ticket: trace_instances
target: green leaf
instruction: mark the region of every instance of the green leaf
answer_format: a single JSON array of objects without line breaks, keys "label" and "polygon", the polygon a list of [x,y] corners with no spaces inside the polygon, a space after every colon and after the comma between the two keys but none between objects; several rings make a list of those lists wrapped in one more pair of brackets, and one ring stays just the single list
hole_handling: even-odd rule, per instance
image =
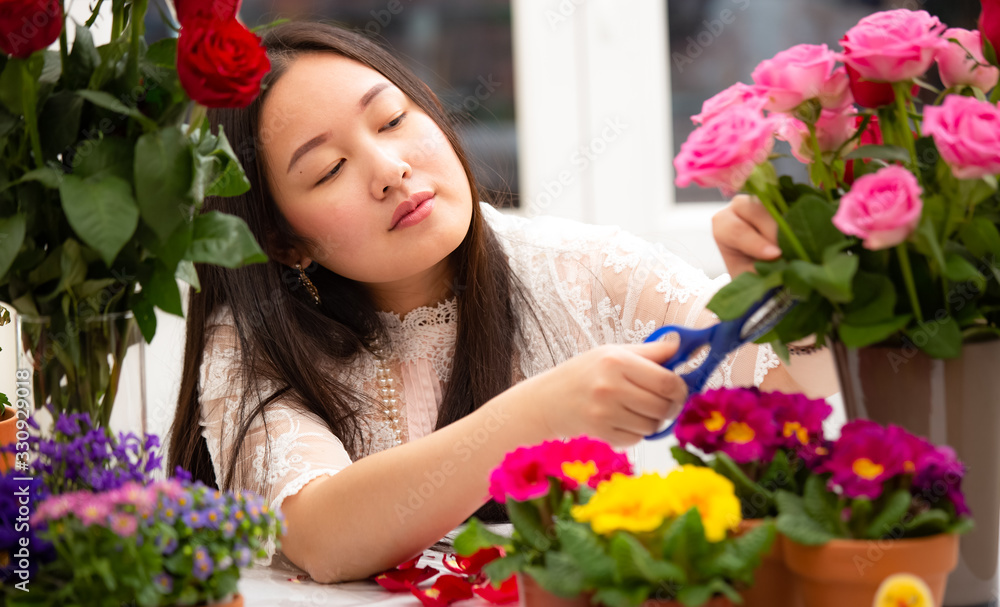
[{"label": "green leaf", "polygon": [[673,458],[677,463],[679,465],[694,465],[700,467],[708,467],[705,461],[695,454],[690,452],[679,446],[674,445],[670,450]]},{"label": "green leaf", "polygon": [[881,342],[904,329],[912,319],[912,315],[907,314],[895,317],[888,321],[869,325],[855,325],[845,322],[840,323],[837,328],[840,341],[850,348],[860,348]]},{"label": "green leaf", "polygon": [[86,277],[87,267],[83,260],[79,243],[73,239],[67,239],[60,248],[60,280],[54,291],[50,294],[39,298],[43,302],[52,300],[58,295],[74,287],[83,283]]},{"label": "green leaf", "polygon": [[842,254],[829,261],[819,265],[799,260],[792,261],[788,271],[833,302],[842,303],[851,301],[853,296],[852,281],[859,264],[859,260],[857,256]]},{"label": "green leaf", "polygon": [[733,539],[733,546],[740,559],[750,570],[755,569],[763,555],[770,550],[776,538],[777,531],[774,521],[768,520]]},{"label": "green leaf", "polygon": [[267,258],[255,240],[243,220],[235,216],[214,211],[198,215],[194,221],[194,235],[191,245],[185,258],[196,263],[209,263],[225,267],[234,268],[253,263],[267,262]]},{"label": "green leaf", "polygon": [[200,202],[204,195],[221,196],[236,196],[249,190],[250,184],[243,171],[236,155],[225,134],[224,130],[220,125],[217,136],[210,133],[197,134],[193,137],[198,141],[196,148],[196,173],[193,188],[193,197]]},{"label": "green leaf", "polygon": [[834,532],[838,528],[841,514],[837,507],[837,496],[826,489],[826,481],[820,476],[812,475],[806,481],[803,493],[803,507],[807,515],[829,531]]},{"label": "green leaf", "polygon": [[946,532],[947,531],[950,518],[946,512],[940,509],[931,509],[919,513],[902,523],[902,528],[904,532],[904,537],[924,537]]},{"label": "green leaf", "polygon": [[491,585],[496,586],[505,581],[518,572],[522,571],[524,567],[528,562],[526,555],[522,553],[515,553],[492,561],[484,566],[483,570],[491,582]]},{"label": "green leaf", "polygon": [[1000,232],[992,221],[984,217],[976,217],[960,229],[959,236],[973,256],[980,259],[988,259],[1000,257]]},{"label": "green leaf", "polygon": [[598,585],[610,583],[614,577],[615,563],[612,557],[608,555],[603,544],[588,526],[566,520],[557,520],[555,524],[557,536],[559,540],[563,551],[570,555],[590,582]]},{"label": "green leaf", "polygon": [[193,200],[189,195],[193,178],[191,145],[178,127],[148,133],[140,137],[135,146],[134,175],[137,199],[143,221],[163,240],[167,239],[175,230],[193,214]]},{"label": "green leaf", "polygon": [[150,45],[144,57],[145,61],[153,65],[172,69],[176,69],[177,38],[171,37],[166,37]]},{"label": "green leaf", "polygon": [[781,284],[781,274],[775,274],[764,277],[748,271],[735,277],[732,281],[721,288],[712,298],[707,307],[723,321],[736,319],[743,315],[750,307],[754,303],[760,300],[767,292]]},{"label": "green leaf", "polygon": [[904,333],[911,341],[932,358],[943,359],[957,358],[961,356],[963,339],[961,329],[954,317],[948,316],[941,320],[932,319],[909,329]]},{"label": "green leaf", "polygon": [[[791,205],[785,217],[788,224],[803,246],[810,257],[810,261],[817,262],[823,261],[823,252],[830,247],[850,242],[845,235],[833,225],[832,220],[835,214],[835,209],[825,200],[816,195],[809,194],[803,197]],[[793,250],[791,242],[787,240],[783,233],[779,231],[779,244],[782,250],[786,251]]]},{"label": "green leaf", "polygon": [[8,59],[0,76],[0,102],[15,116],[23,116],[22,83],[22,66],[27,61],[29,72],[37,81],[40,77],[44,66],[44,60],[41,54],[34,54],[27,59],[12,57]]},{"label": "green leaf", "polygon": [[849,325],[870,325],[884,322],[893,318],[897,297],[894,284],[888,277],[870,272],[859,270],[854,277],[852,290],[854,294],[853,300],[844,308],[845,320]]},{"label": "green leaf", "polygon": [[106,92],[98,90],[77,90],[76,94],[93,104],[97,106],[119,114],[125,115],[136,120],[148,131],[155,131],[157,127],[156,123],[137,109],[128,106],[118,99]]},{"label": "green leaf", "polygon": [[742,600],[732,587],[723,580],[716,577],[705,584],[686,586],[680,589],[677,596],[677,600],[686,607],[698,607],[706,603],[716,594],[720,594],[725,596],[735,603],[737,603]]},{"label": "green leaf", "polygon": [[908,151],[903,147],[888,145],[864,145],[857,148],[843,158],[847,160],[868,159],[875,159],[908,163],[911,159]]},{"label": "green leaf", "polygon": [[96,49],[89,28],[80,24],[76,24],[74,40],[63,75],[64,87],[71,90],[86,88],[91,76],[101,60],[100,55]]},{"label": "green leaf", "polygon": [[802,498],[787,491],[779,490],[776,494],[776,499],[779,515],[776,520],[777,530],[792,540],[804,545],[821,545],[837,537],[822,525],[807,514]]},{"label": "green leaf", "polygon": [[47,99],[41,111],[39,118],[39,134],[45,159],[55,160],[58,155],[68,151],[77,138],[80,128],[80,119],[84,101],[71,91],[59,91]]},{"label": "green leaf", "polygon": [[945,265],[945,258],[936,233],[934,223],[926,214],[921,220],[913,235],[914,244],[917,250],[932,262],[932,267],[940,271]]},{"label": "green leaf", "polygon": [[974,283],[977,289],[984,292],[986,288],[986,279],[974,264],[961,255],[955,252],[949,252],[946,256],[946,261],[944,274],[950,280],[954,282],[970,282]]},{"label": "green leaf", "polygon": [[687,578],[683,569],[673,562],[661,559],[655,559],[641,542],[629,533],[616,533],[609,543],[609,551],[621,580],[625,582],[636,581],[645,581],[655,585],[665,582],[684,582]]},{"label": "green leaf", "polygon": [[692,508],[669,524],[663,536],[663,555],[666,560],[677,563],[691,562],[707,553],[710,549],[710,545],[707,539],[700,515],[696,508]]},{"label": "green leaf", "polygon": [[520,502],[513,500],[507,500],[507,506],[511,523],[528,544],[538,551],[545,552],[552,548],[553,542],[547,533],[536,506],[530,502]]},{"label": "green leaf", "polygon": [[128,182],[132,181],[134,173],[133,168],[133,159],[134,147],[129,141],[123,138],[110,136],[83,142],[79,145],[73,158],[73,174],[79,177],[91,177],[98,179],[108,175],[116,177]]},{"label": "green leaf", "polygon": [[495,546],[510,546],[510,539],[492,532],[488,529],[477,519],[474,517],[469,520],[467,527],[454,538],[454,548],[459,555],[468,556],[475,554],[478,550]]},{"label": "green leaf", "polygon": [[964,534],[972,530],[975,526],[973,519],[966,516],[958,518],[958,519],[948,527],[947,532],[959,535]]},{"label": "green leaf", "polygon": [[26,214],[18,214],[7,218],[0,218],[0,277],[5,277],[16,257],[24,241],[26,230]]},{"label": "green leaf", "polygon": [[751,505],[765,511],[769,511],[774,505],[774,493],[755,483],[745,474],[736,462],[725,453],[717,452],[710,465],[713,470],[733,482],[736,492],[742,503]]},{"label": "green leaf", "polygon": [[67,175],[63,179],[59,189],[63,209],[70,224],[83,242],[98,251],[109,268],[118,253],[133,234],[138,222],[139,212],[132,194],[131,184],[116,177],[106,177],[97,181]]},{"label": "green leaf", "polygon": [[40,183],[45,187],[49,189],[58,189],[60,183],[63,175],[62,171],[49,167],[41,167],[25,173],[18,182],[36,181]]},{"label": "green leaf", "polygon": [[546,590],[560,597],[569,598],[578,596],[583,592],[585,582],[583,574],[576,566],[568,554],[558,552],[550,552],[545,555],[545,566],[530,565],[525,567],[525,572],[532,577]]},{"label": "green leaf", "polygon": [[201,287],[196,268],[192,262],[187,260],[182,260],[177,264],[177,269],[175,273],[175,277],[183,281],[192,287],[196,292],[200,292]]},{"label": "green leaf", "polygon": [[744,517],[749,518],[762,518],[773,515],[775,506],[773,499],[774,492],[780,489],[792,491],[796,490],[794,473],[785,450],[778,450],[773,457],[771,463],[766,467],[757,484],[772,493],[772,500],[767,511],[757,504],[744,504]]},{"label": "green leaf", "polygon": [[873,519],[865,532],[865,537],[869,539],[892,538],[898,538],[904,529],[902,522],[912,502],[912,497],[908,489],[899,489],[887,497],[882,505],[881,509]]},{"label": "green leaf", "polygon": [[141,282],[146,301],[167,312],[183,318],[180,293],[173,271],[159,262],[155,262],[154,267],[148,278]]}]

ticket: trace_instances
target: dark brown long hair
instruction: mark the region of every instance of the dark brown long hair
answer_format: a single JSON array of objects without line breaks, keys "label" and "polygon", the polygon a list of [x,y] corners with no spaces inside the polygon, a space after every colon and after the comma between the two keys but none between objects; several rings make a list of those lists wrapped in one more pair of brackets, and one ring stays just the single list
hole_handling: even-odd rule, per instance
[{"label": "dark brown long hair", "polygon": [[[273,260],[236,269],[198,265],[201,292],[190,292],[182,382],[169,441],[169,468],[181,467],[203,482],[229,489],[253,475],[238,455],[253,421],[260,416],[266,428],[265,408],[277,399],[317,415],[342,442],[354,460],[365,452],[364,405],[370,399],[317,364],[324,359],[345,368],[387,332],[365,287],[315,264],[308,270],[323,302],[318,307],[299,282],[296,271]],[[443,106],[429,88],[384,49],[363,36],[335,26],[314,22],[291,22],[267,31],[262,38],[273,66],[264,83],[264,92],[247,108],[209,111],[210,124],[223,126],[252,186],[247,193],[235,197],[206,199],[204,211],[217,210],[241,217],[269,255],[303,242],[280,213],[271,195],[260,151],[267,139],[260,129],[260,113],[268,91],[300,54],[320,52],[346,56],[380,72],[436,122],[459,157],[470,183],[473,208],[471,227],[453,256],[454,284],[442,287],[442,299],[455,294],[458,305],[456,349],[451,375],[438,412],[437,429],[463,418],[513,383],[513,365],[524,339],[515,301],[528,295],[512,273],[498,239],[486,223],[476,201],[481,199],[468,161]],[[227,464],[222,478],[216,480],[206,443],[199,430],[199,376],[209,319],[222,306],[228,306],[238,335],[241,404],[234,452],[222,458]],[[504,521],[507,515],[491,501],[476,513],[485,520]],[[258,392],[261,380],[268,380],[277,388],[267,395]]]}]

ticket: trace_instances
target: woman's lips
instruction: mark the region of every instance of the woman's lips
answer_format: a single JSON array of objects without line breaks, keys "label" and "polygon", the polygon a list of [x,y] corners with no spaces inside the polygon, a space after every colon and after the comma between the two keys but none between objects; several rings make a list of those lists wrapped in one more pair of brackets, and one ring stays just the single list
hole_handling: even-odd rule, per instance
[{"label": "woman's lips", "polygon": [[410,212],[403,216],[392,229],[395,230],[412,226],[417,225],[429,216],[433,210],[435,198],[431,197],[422,202]]}]

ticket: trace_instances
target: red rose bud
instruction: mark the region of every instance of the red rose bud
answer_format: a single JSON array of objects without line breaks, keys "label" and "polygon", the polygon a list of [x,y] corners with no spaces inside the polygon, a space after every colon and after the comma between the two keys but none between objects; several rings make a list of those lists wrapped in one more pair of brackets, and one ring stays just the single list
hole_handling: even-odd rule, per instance
[{"label": "red rose bud", "polygon": [[516,576],[512,575],[498,587],[500,588],[495,588],[488,582],[473,587],[473,591],[476,595],[493,604],[505,604],[517,602],[519,598],[519,590]]},{"label": "red rose bud", "polygon": [[411,592],[418,598],[425,607],[444,607],[452,603],[472,598],[473,594],[472,586],[466,578],[447,574],[442,574],[429,589],[410,588]]},{"label": "red rose bud", "polygon": [[0,0],[0,48],[6,53],[22,59],[29,57],[35,51],[44,49],[58,39],[63,27],[64,17],[62,6],[59,0]]},{"label": "red rose bud", "polygon": [[270,69],[269,59],[257,36],[233,18],[224,21],[214,19],[194,18],[182,26],[179,37],[177,55],[177,68],[180,82],[192,100],[204,106],[219,108],[245,107],[251,103],[260,92],[260,82]]},{"label": "red rose bud", "polygon": [[870,108],[876,108],[892,104],[895,100],[895,94],[891,84],[863,80],[858,72],[853,68],[845,64],[849,78],[849,86],[856,102],[863,107]]},{"label": "red rose bud", "polygon": [[984,54],[988,60],[994,65],[1000,66],[1000,32],[1000,0],[981,0],[982,10],[979,22],[979,29],[982,34]]},{"label": "red rose bud", "polygon": [[175,0],[175,7],[178,21],[182,26],[196,18],[216,19],[222,21],[227,21],[236,17],[242,0]]}]

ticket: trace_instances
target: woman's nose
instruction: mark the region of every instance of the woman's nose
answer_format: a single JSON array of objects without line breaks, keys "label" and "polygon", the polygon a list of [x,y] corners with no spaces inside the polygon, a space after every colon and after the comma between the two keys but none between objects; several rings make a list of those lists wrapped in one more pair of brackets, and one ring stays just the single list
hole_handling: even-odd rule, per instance
[{"label": "woman's nose", "polygon": [[373,176],[372,193],[375,198],[381,199],[388,193],[390,189],[399,187],[405,179],[411,176],[412,170],[409,164],[392,151],[386,150],[380,150],[375,159],[376,164]]}]

